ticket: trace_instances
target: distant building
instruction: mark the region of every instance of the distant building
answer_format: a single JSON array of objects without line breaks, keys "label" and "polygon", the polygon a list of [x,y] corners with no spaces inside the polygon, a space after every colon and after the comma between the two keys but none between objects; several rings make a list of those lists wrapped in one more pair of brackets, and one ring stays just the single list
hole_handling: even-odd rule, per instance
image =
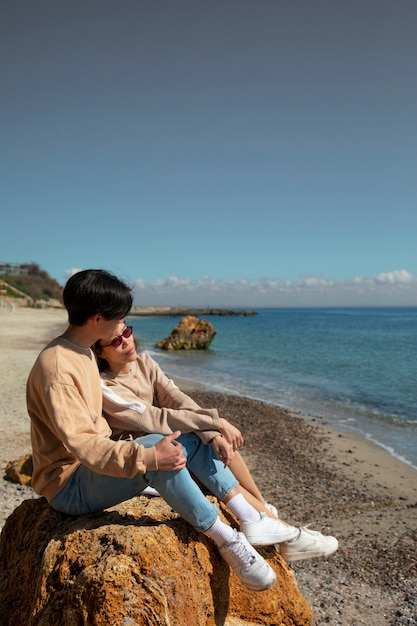
[{"label": "distant building", "polygon": [[12,276],[16,276],[23,275],[28,273],[28,264],[6,263],[2,262],[0,265],[0,275],[4,275],[6,274]]}]

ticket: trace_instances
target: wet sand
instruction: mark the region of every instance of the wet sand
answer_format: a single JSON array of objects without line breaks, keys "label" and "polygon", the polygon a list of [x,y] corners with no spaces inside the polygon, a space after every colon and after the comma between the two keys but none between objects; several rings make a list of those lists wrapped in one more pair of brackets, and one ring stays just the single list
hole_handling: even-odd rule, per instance
[{"label": "wet sand", "polygon": [[[335,431],[329,426],[305,420],[279,407],[241,397],[212,392],[192,383],[177,378],[176,382],[202,405],[218,408],[222,415],[241,429],[246,440],[242,453],[266,499],[276,505],[284,519],[295,524],[311,524],[312,528],[337,536],[340,542],[339,552],[326,559],[299,562],[293,565],[299,586],[314,610],[314,626],[329,624],[333,626],[416,626],[417,608],[417,470],[393,457],[385,450],[359,437]],[[63,309],[42,310],[19,308],[14,312],[0,311],[0,372],[2,383],[0,402],[1,471],[0,486],[0,526],[22,500],[36,496],[30,487],[22,487],[4,479],[4,470],[8,461],[30,451],[29,423],[25,405],[25,390],[26,378],[37,355],[45,343],[65,329],[68,316]]]}]

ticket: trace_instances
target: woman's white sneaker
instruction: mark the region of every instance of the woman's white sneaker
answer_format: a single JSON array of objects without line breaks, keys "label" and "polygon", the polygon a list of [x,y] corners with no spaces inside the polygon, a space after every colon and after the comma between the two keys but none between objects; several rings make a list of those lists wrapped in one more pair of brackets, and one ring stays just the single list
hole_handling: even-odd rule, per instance
[{"label": "woman's white sneaker", "polygon": [[279,518],[279,514],[277,509],[273,504],[269,503],[265,503],[265,508],[269,510],[269,512],[276,516],[278,518]]},{"label": "woman's white sneaker", "polygon": [[261,591],[269,589],[276,582],[276,576],[274,571],[261,555],[249,544],[244,535],[234,529],[235,533],[235,538],[219,547],[219,552],[235,573],[240,580],[250,589],[256,591]]},{"label": "woman's white sneaker", "polygon": [[326,536],[317,531],[313,531],[306,527],[300,527],[298,536],[291,540],[278,545],[280,553],[286,560],[291,562],[318,557],[325,557],[334,553],[338,548],[338,540],[332,536]]},{"label": "woman's white sneaker", "polygon": [[246,537],[248,541],[251,545],[271,545],[292,539],[299,535],[299,529],[293,526],[289,526],[276,519],[270,517],[265,513],[261,513],[259,521],[240,520],[240,529]]}]

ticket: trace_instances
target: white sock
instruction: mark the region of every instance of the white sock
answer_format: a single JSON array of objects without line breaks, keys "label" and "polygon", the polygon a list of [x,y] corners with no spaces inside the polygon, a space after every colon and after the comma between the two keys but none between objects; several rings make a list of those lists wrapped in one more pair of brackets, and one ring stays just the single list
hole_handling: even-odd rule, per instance
[{"label": "white sock", "polygon": [[261,514],[244,498],[243,494],[239,493],[231,498],[226,504],[230,511],[236,516],[238,520],[257,521],[261,520]]},{"label": "white sock", "polygon": [[210,528],[202,533],[207,536],[219,547],[220,547],[225,543],[232,541],[235,537],[235,533],[234,529],[223,522],[218,516],[214,524]]}]

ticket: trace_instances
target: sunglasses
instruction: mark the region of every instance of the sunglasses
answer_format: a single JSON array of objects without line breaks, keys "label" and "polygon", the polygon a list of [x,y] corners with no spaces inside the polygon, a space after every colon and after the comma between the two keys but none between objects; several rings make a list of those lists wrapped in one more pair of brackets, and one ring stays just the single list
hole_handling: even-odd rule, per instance
[{"label": "sunglasses", "polygon": [[122,344],[123,340],[128,338],[132,335],[133,331],[133,330],[132,326],[127,326],[122,333],[122,334],[116,337],[108,344],[104,345],[100,345],[101,348],[108,347],[112,346],[113,348],[117,348]]}]

